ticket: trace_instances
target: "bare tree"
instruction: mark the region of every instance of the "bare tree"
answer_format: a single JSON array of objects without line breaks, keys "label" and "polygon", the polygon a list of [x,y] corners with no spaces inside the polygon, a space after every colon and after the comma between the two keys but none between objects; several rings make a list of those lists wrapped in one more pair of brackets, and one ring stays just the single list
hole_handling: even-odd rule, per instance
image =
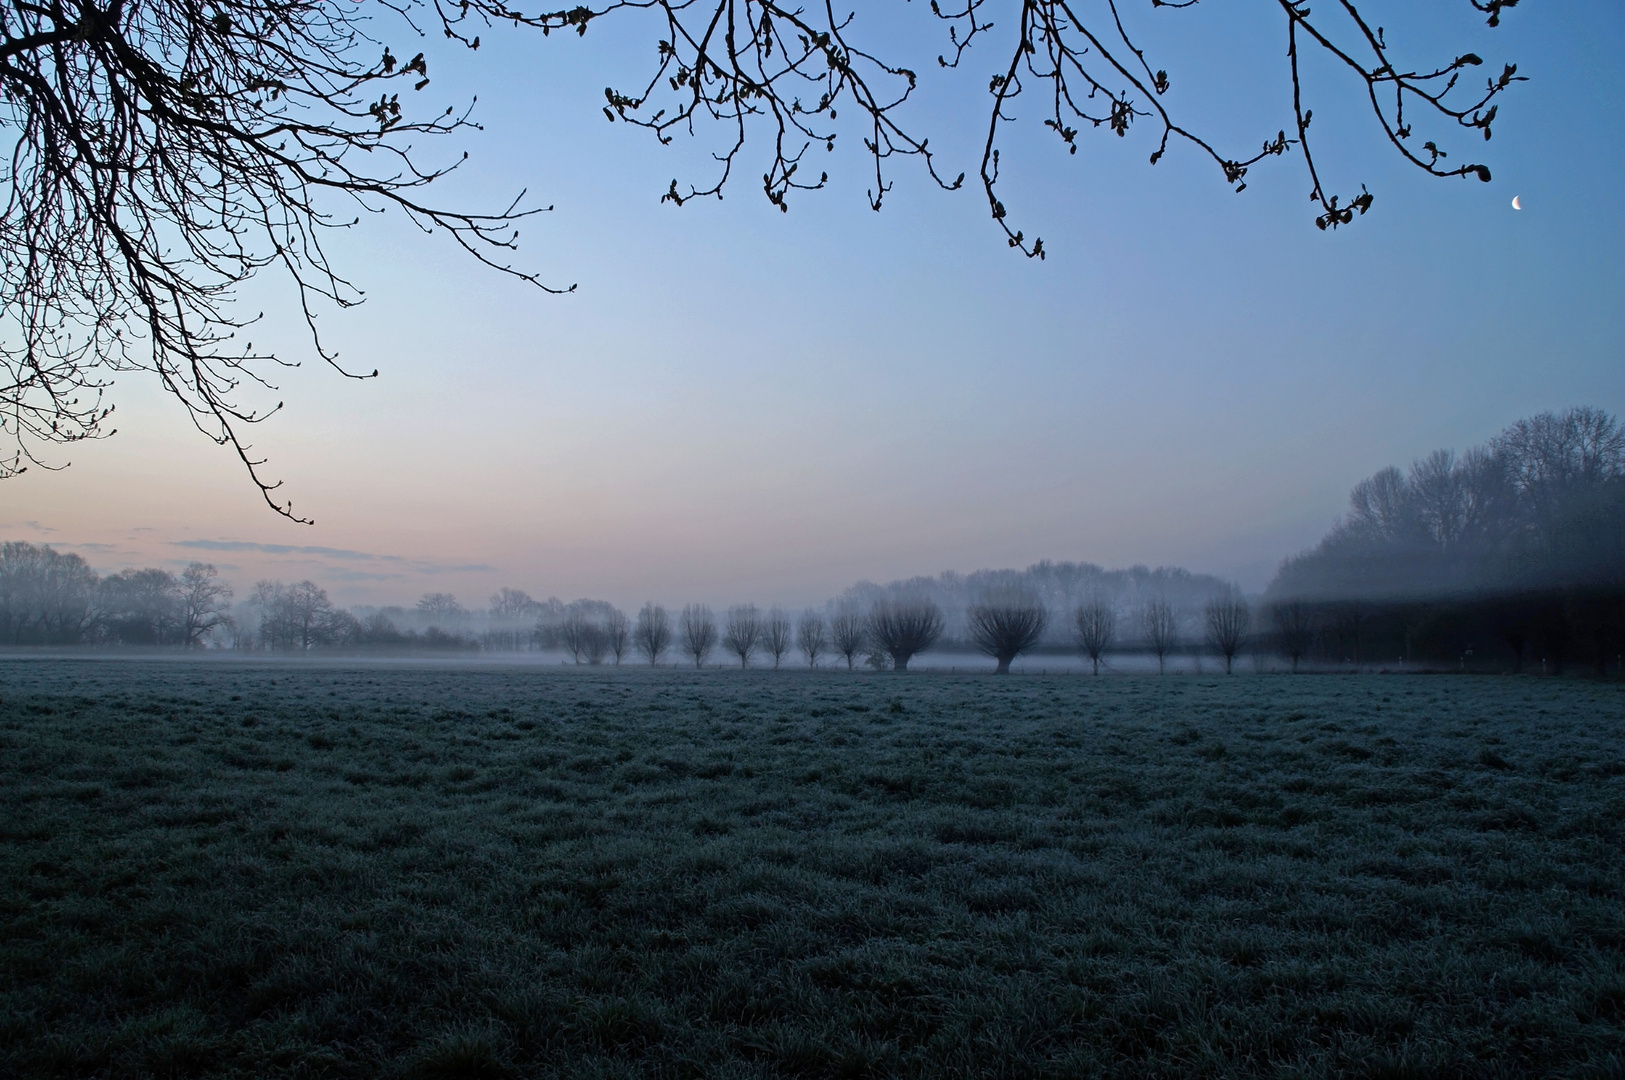
[{"label": "bare tree", "polygon": [[[108,435],[110,372],[145,369],[182,402],[199,428],[237,454],[276,511],[292,516],[244,439],[245,428],[275,411],[240,399],[287,363],[233,337],[248,322],[230,306],[240,287],[267,266],[289,275],[318,357],[339,367],[315,331],[319,306],[351,307],[361,294],[333,265],[322,243],[327,230],[352,223],[326,209],[330,198],[369,210],[391,208],[499,270],[541,284],[506,264],[516,221],[535,211],[517,202],[491,214],[452,211],[429,204],[421,190],[450,171],[414,160],[412,144],[470,127],[467,111],[413,109],[412,94],[430,83],[424,53],[402,62],[382,40],[397,33],[476,48],[493,25],[584,32],[603,17],[648,18],[653,70],[626,90],[606,89],[606,116],[649,130],[662,143],[711,121],[727,133],[715,174],[681,190],[674,179],[663,198],[674,203],[721,193],[746,147],[761,137],[769,151],[760,174],[765,198],[784,211],[791,193],[825,186],[804,155],[843,136],[838,110],[862,132],[876,210],[892,187],[885,168],[911,157],[943,188],[960,188],[924,133],[903,126],[904,107],[919,86],[915,72],[880,55],[884,27],[828,5],[786,6],[774,0],[625,0],[526,14],[503,0],[326,3],[321,0],[162,0],[94,5],[9,0],[0,7],[0,63],[7,151],[0,228],[0,324],[14,328],[0,346],[0,428],[17,446],[0,476],[24,469],[34,446]],[[1398,25],[1374,26],[1355,0],[1325,6],[1278,0],[1292,104],[1277,120],[1224,114],[1224,127],[1254,130],[1236,151],[1186,125],[1173,78],[1153,65],[1146,27],[1115,2],[1087,11],[1066,0],[954,0],[930,11],[949,28],[941,67],[954,68],[998,26],[1009,32],[993,78],[977,176],[990,213],[1012,247],[1036,258],[1045,247],[1016,228],[998,194],[1000,134],[1028,89],[1043,102],[1042,122],[1071,153],[1081,132],[1104,129],[1120,137],[1149,125],[1153,164],[1177,145],[1209,165],[1238,192],[1261,161],[1301,151],[1320,229],[1343,226],[1372,207],[1371,193],[1333,193],[1309,147],[1311,111],[1299,69],[1312,56],[1348,73],[1382,135],[1404,160],[1432,175],[1491,179],[1488,167],[1446,155],[1431,127],[1487,139],[1503,92],[1520,77],[1511,63],[1483,83],[1461,77],[1483,61],[1471,51],[1415,68],[1401,63]],[[1516,0],[1467,0],[1493,26]],[[1196,0],[1152,0],[1161,17]],[[1191,97],[1212,100],[1215,87],[1194,86]]]},{"label": "bare tree", "polygon": [[685,605],[680,620],[680,629],[684,654],[692,658],[697,668],[701,668],[717,642],[717,629],[711,609],[707,605]]},{"label": "bare tree", "polygon": [[[581,664],[584,658],[590,656],[591,651],[595,646],[594,640],[597,627],[586,613],[578,608],[569,610],[557,629],[558,641],[565,651],[570,654],[575,664]],[[601,651],[598,660],[602,659]]]},{"label": "bare tree", "polygon": [[585,625],[582,635],[582,651],[590,665],[596,666],[601,664],[609,650],[608,635],[604,626],[596,622],[588,621]]},{"label": "bare tree", "polygon": [[763,622],[759,611],[755,605],[737,605],[729,609],[726,625],[722,641],[726,648],[738,656],[742,669],[748,667],[749,658],[761,642],[763,634]]},{"label": "bare tree", "polygon": [[1250,608],[1238,589],[1233,589],[1210,600],[1203,610],[1207,644],[1225,658],[1227,675],[1233,672],[1233,659],[1245,643],[1251,620]]},{"label": "bare tree", "polygon": [[93,626],[97,618],[96,599],[98,576],[80,555],[57,552],[48,545],[38,546],[22,541],[0,542],[0,644],[76,644]]},{"label": "bare tree", "polygon": [[792,625],[787,613],[777,606],[770,610],[763,626],[762,639],[763,646],[773,657],[775,670],[780,667],[783,655],[791,649],[793,641]]},{"label": "bare tree", "polygon": [[824,618],[811,608],[805,610],[798,621],[796,634],[798,647],[806,657],[810,669],[816,669],[817,659],[828,645]]},{"label": "bare tree", "polygon": [[909,661],[916,653],[930,649],[944,630],[944,620],[940,608],[928,598],[895,596],[878,599],[871,609],[868,622],[870,638],[891,657],[894,671],[905,672]]},{"label": "bare tree", "polygon": [[504,586],[489,598],[489,621],[482,636],[485,648],[512,651],[524,651],[533,646],[538,636],[535,627],[544,611],[544,606],[533,599],[525,591]]},{"label": "bare tree", "polygon": [[1012,661],[1038,643],[1048,624],[1048,612],[1037,596],[1029,592],[1016,590],[1003,590],[986,594],[967,610],[967,625],[972,640],[979,651],[997,660],[996,674],[1008,674]]},{"label": "bare tree", "polygon": [[438,625],[443,628],[454,626],[467,620],[468,612],[457,600],[453,594],[442,592],[425,594],[417,603],[416,607],[420,616],[433,625]]},{"label": "bare tree", "polygon": [[1084,602],[1074,611],[1073,624],[1074,635],[1079,648],[1092,662],[1094,675],[1098,675],[1101,660],[1113,641],[1116,625],[1116,612],[1113,606],[1101,597],[1095,596]]},{"label": "bare tree", "polygon": [[658,665],[661,657],[671,644],[671,630],[666,609],[649,601],[639,612],[633,636],[636,647],[648,660],[651,666]]},{"label": "bare tree", "polygon": [[357,636],[359,644],[381,646],[402,646],[412,639],[398,627],[385,611],[376,611],[360,621],[361,625]]},{"label": "bare tree", "polygon": [[98,629],[102,637],[110,640],[142,645],[166,645],[179,640],[181,618],[178,581],[167,570],[127,568],[103,578],[98,589]]},{"label": "bare tree", "polygon": [[260,637],[271,649],[289,649],[305,652],[328,641],[334,613],[331,603],[324,589],[308,579],[289,585],[271,581],[262,581],[257,584],[252,601],[261,611]]},{"label": "bare tree", "polygon": [[629,622],[625,614],[617,609],[611,609],[605,619],[603,630],[606,647],[614,659],[614,663],[618,666],[629,649],[630,643]]},{"label": "bare tree", "polygon": [[1142,614],[1142,628],[1146,639],[1158,659],[1159,674],[1165,673],[1165,657],[1176,647],[1178,639],[1178,619],[1170,603],[1161,599],[1153,599],[1145,604]]},{"label": "bare tree", "polygon": [[489,612],[492,618],[505,621],[520,621],[532,619],[537,613],[540,605],[522,590],[504,587],[490,597]]},{"label": "bare tree", "polygon": [[1292,671],[1297,672],[1301,660],[1308,652],[1313,642],[1314,630],[1313,610],[1304,601],[1288,601],[1275,604],[1271,614],[1276,628],[1278,648],[1290,662]]},{"label": "bare tree", "polygon": [[1493,440],[1493,448],[1508,465],[1511,481],[1528,508],[1534,523],[1548,526],[1564,495],[1580,484],[1618,479],[1625,470],[1625,429],[1606,411],[1592,407],[1577,407],[1558,413],[1548,412],[1516,422]]},{"label": "bare tree", "polygon": [[[367,211],[392,208],[502,272],[521,207],[486,215],[448,212],[423,203],[420,190],[449,171],[416,163],[410,143],[470,127],[465,109],[413,116],[398,92],[429,83],[422,53],[403,63],[374,37],[373,14],[394,18],[396,31],[415,36],[405,3],[332,4],[316,0],[178,0],[90,5],[9,1],[0,6],[0,77],[6,103],[0,117],[7,153],[0,185],[0,323],[12,329],[0,339],[0,430],[17,441],[9,472],[34,459],[31,446],[107,436],[109,372],[143,369],[180,401],[199,430],[234,451],[275,510],[292,517],[290,505],[276,502],[244,437],[246,427],[275,411],[241,400],[243,390],[264,389],[284,362],[237,339],[252,320],[232,311],[236,290],[266,266],[288,274],[312,335],[321,302],[348,308],[362,297],[329,261],[323,234],[354,222],[333,214],[333,197]],[[317,337],[315,353],[348,377],[371,377],[346,370]],[[476,0],[475,9],[494,14],[502,0]]]},{"label": "bare tree", "polygon": [[232,586],[218,579],[218,572],[213,565],[195,562],[188,565],[180,574],[180,617],[183,643],[189,647],[198,647],[206,636],[229,620],[229,606],[233,593]]},{"label": "bare tree", "polygon": [[838,609],[831,623],[831,640],[835,652],[845,658],[850,672],[854,668],[856,656],[864,652],[869,645],[869,629],[867,620],[854,605],[847,604]]}]

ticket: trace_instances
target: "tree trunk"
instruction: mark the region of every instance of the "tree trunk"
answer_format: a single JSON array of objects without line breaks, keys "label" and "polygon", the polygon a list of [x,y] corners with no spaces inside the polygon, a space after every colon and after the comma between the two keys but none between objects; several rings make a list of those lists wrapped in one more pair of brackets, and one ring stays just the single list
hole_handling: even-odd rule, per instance
[{"label": "tree trunk", "polygon": [[998,657],[997,660],[998,661],[995,674],[1009,674],[1011,659],[1007,657]]}]

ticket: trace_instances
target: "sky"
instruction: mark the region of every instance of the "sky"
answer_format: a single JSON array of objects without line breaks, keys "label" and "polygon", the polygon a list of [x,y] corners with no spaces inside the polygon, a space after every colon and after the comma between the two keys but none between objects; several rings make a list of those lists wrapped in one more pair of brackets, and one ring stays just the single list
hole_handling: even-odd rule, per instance
[{"label": "sky", "polygon": [[[266,400],[287,405],[252,436],[309,527],[272,515],[232,458],[192,430],[178,406],[137,375],[117,380],[117,436],[45,455],[71,467],[0,482],[0,536],[76,550],[99,569],[210,561],[244,593],[257,578],[316,579],[342,604],[400,604],[442,590],[477,608],[498,586],[619,603],[819,603],[855,582],[1055,560],[1182,566],[1262,589],[1281,560],[1323,536],[1359,478],[1446,446],[1465,450],[1527,414],[1585,404],[1625,414],[1625,211],[1617,190],[1625,168],[1625,8],[1612,0],[1519,6],[1492,32],[1464,0],[1427,7],[1399,1],[1369,5],[1415,64],[1476,50],[1490,72],[1513,60],[1530,80],[1506,95],[1489,144],[1437,128],[1447,151],[1492,166],[1495,182],[1432,179],[1399,160],[1361,109],[1361,86],[1323,63],[1306,72],[1319,163],[1332,191],[1375,193],[1372,213],[1336,233],[1316,230],[1301,156],[1267,161],[1239,196],[1187,148],[1150,167],[1151,130],[1083,132],[1074,157],[1040,126],[1037,101],[1019,105],[1003,145],[1005,205],[1050,254],[1040,263],[1009,251],[978,190],[944,193],[906,161],[880,214],[865,202],[872,177],[852,131],[827,159],[832,185],[777,211],[752,180],[766,165],[753,145],[724,199],[660,204],[670,180],[707,182],[713,132],[667,145],[602,115],[603,86],[631,87],[658,34],[649,23],[600,21],[584,36],[493,30],[477,55],[432,50],[426,109],[477,99],[482,131],[424,153],[471,158],[438,196],[457,205],[502,206],[522,189],[553,211],[525,223],[517,262],[575,293],[550,296],[494,273],[394,216],[370,216],[329,246],[369,299],[357,309],[321,313],[321,329],[349,368],[381,371],[378,380],[347,381],[316,361],[277,281],[245,290],[242,307],[267,313],[253,338],[303,362]],[[1283,25],[1269,7],[1215,3],[1139,15],[1152,65],[1170,71],[1169,106],[1240,153],[1290,122]],[[907,117],[930,136],[947,173],[974,172],[999,45],[978,45],[960,73],[934,69],[945,38],[922,5],[876,0],[857,13],[923,80]]]}]

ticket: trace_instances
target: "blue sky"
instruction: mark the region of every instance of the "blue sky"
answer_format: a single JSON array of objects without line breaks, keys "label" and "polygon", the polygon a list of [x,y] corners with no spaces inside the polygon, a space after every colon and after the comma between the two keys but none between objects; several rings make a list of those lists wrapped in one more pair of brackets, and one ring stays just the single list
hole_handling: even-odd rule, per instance
[{"label": "blue sky", "polygon": [[[525,225],[519,261],[578,292],[553,298],[507,281],[387,215],[337,239],[333,250],[370,299],[321,321],[348,364],[383,376],[353,384],[309,361],[278,386],[288,409],[255,433],[312,528],[288,524],[264,510],[232,461],[191,431],[178,409],[137,379],[119,381],[119,436],[72,452],[66,472],[33,471],[0,489],[0,532],[81,549],[100,569],[210,557],[245,589],[257,576],[316,577],[347,603],[401,602],[444,588],[475,604],[504,583],[546,596],[799,603],[820,600],[854,581],[1058,559],[1183,565],[1261,587],[1281,558],[1317,540],[1360,477],[1444,446],[1465,448],[1529,413],[1583,403],[1625,413],[1621,176],[1625,174],[1625,9],[1608,1],[1520,6],[1493,32],[1462,2],[1383,5],[1390,40],[1414,42],[1416,62],[1472,49],[1531,78],[1508,95],[1489,145],[1443,131],[1445,148],[1492,165],[1495,183],[1432,180],[1401,163],[1359,109],[1358,86],[1324,66],[1309,72],[1319,156],[1333,190],[1376,192],[1372,214],[1334,235],[1316,231],[1300,157],[1271,160],[1238,196],[1188,150],[1147,167],[1151,133],[1086,133],[1071,158],[1037,124],[1036,103],[1006,137],[1004,200],[1024,230],[1044,236],[1050,258],[1031,262],[1007,251],[977,190],[945,194],[904,161],[884,212],[866,208],[867,166],[855,143],[826,156],[834,183],[779,214],[750,182],[765,164],[751,155],[724,200],[660,205],[671,178],[706,178],[706,138],[665,147],[601,114],[603,85],[627,85],[654,36],[634,23],[595,25],[585,39],[493,31],[476,57],[431,53],[430,108],[480,96],[470,165],[439,197],[489,207],[525,188],[556,210]],[[1153,62],[1174,76],[1171,104],[1240,148],[1288,123],[1282,25],[1266,6],[1209,5],[1146,17]],[[980,46],[961,74],[929,70],[942,41],[923,6],[886,2],[858,13],[925,74],[914,116],[951,172],[972,171],[996,49]],[[267,280],[243,300],[269,314],[255,336],[296,357],[303,347],[280,287]]]}]

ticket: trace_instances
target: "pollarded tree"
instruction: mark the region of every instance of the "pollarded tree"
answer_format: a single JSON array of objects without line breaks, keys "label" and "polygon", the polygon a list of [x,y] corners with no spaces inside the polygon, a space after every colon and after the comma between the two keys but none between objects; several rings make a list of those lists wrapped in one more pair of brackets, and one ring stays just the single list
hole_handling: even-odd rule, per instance
[{"label": "pollarded tree", "polygon": [[864,652],[869,645],[869,630],[868,621],[854,605],[847,604],[839,607],[831,623],[831,642],[836,653],[845,658],[850,672],[854,668],[856,656]]},{"label": "pollarded tree", "polygon": [[[895,52],[910,33],[829,5],[791,6],[772,0],[609,0],[598,6],[526,12],[504,0],[210,0],[93,3],[5,0],[0,3],[0,121],[8,154],[0,185],[0,402],[0,429],[14,446],[0,477],[25,469],[37,446],[109,435],[111,372],[149,370],[208,436],[233,450],[276,511],[290,515],[243,436],[277,407],[245,399],[288,362],[253,348],[232,305],[242,286],[266,267],[289,276],[317,356],[352,378],[315,332],[321,307],[355,305],[362,296],[327,255],[327,230],[352,225],[349,209],[389,209],[456,243],[475,259],[544,289],[540,279],[507,263],[519,220],[541,209],[519,201],[483,214],[439,206],[425,191],[455,165],[423,163],[423,143],[471,127],[466,110],[422,105],[430,57],[394,53],[389,39],[423,37],[473,49],[494,26],[585,33],[601,18],[647,19],[652,69],[631,87],[606,89],[605,116],[645,129],[662,142],[713,123],[726,140],[715,173],[683,188],[671,180],[667,202],[719,194],[760,138],[763,194],[783,211],[792,192],[822,188],[828,177],[804,156],[861,131],[875,209],[892,188],[885,169],[910,158],[945,189],[964,181],[904,114],[921,81]],[[1293,0],[1270,3],[1286,42],[1280,73],[1292,106],[1266,118],[1232,105],[1221,126],[1253,132],[1229,149],[1182,117],[1191,99],[1208,109],[1225,87],[1192,80],[1191,92],[1152,61],[1156,19],[1173,19],[1197,0],[1153,0],[1137,13],[1120,1],[1085,9],[1070,0],[954,0],[915,16],[939,67],[985,70],[982,49],[998,49],[975,181],[1011,248],[1042,257],[1044,245],[1016,228],[999,195],[1001,135],[1025,92],[1060,145],[1075,154],[1080,133],[1104,129],[1123,139],[1145,127],[1151,163],[1182,149],[1241,191],[1251,170],[1270,158],[1301,153],[1319,228],[1338,228],[1371,209],[1371,194],[1333,190],[1310,148],[1311,100],[1303,65],[1323,62],[1342,73],[1388,143],[1407,162],[1434,176],[1491,178],[1488,167],[1446,153],[1439,130],[1487,139],[1503,92],[1519,79],[1510,63],[1486,81],[1467,77],[1483,60],[1461,48],[1419,67],[1400,61],[1402,7],[1377,27],[1364,0],[1314,6]],[[1224,53],[1194,66],[1229,72],[1233,42],[1218,33],[1205,48]],[[1464,0],[1494,26],[1516,0]]]},{"label": "pollarded tree", "polygon": [[605,644],[608,651],[614,658],[614,663],[618,666],[630,648],[630,634],[628,618],[618,609],[612,608],[605,618],[603,629]]},{"label": "pollarded tree", "polygon": [[[566,615],[557,628],[558,642],[577,665],[590,656],[591,650],[602,645],[594,641],[598,634],[598,628],[586,612],[575,606]],[[600,662],[603,654],[601,650],[599,654]]]},{"label": "pollarded tree", "polygon": [[1141,623],[1145,639],[1157,658],[1159,666],[1159,674],[1165,673],[1165,659],[1178,643],[1178,619],[1171,604],[1164,599],[1154,599],[1146,603],[1142,611]]},{"label": "pollarded tree", "polygon": [[1233,589],[1210,600],[1204,608],[1205,635],[1208,645],[1225,658],[1227,675],[1233,672],[1233,660],[1245,642],[1251,621],[1251,612],[1246,601],[1238,589]]},{"label": "pollarded tree", "polygon": [[1313,609],[1305,602],[1296,600],[1274,604],[1271,614],[1276,629],[1277,645],[1281,652],[1289,661],[1293,672],[1297,672],[1301,661],[1309,651],[1313,643],[1315,629]]},{"label": "pollarded tree", "polygon": [[697,668],[701,668],[717,642],[717,630],[713,614],[708,605],[686,605],[680,617],[681,644],[684,654],[692,658]]},{"label": "pollarded tree", "polygon": [[798,621],[796,634],[798,648],[806,657],[810,669],[816,669],[818,658],[828,645],[824,618],[811,608],[805,610]]},{"label": "pollarded tree", "polygon": [[940,636],[945,626],[942,612],[935,602],[925,597],[889,596],[876,601],[870,611],[868,622],[870,640],[890,656],[894,671],[903,672],[914,655],[930,648]]},{"label": "pollarded tree", "polygon": [[668,615],[665,608],[648,601],[640,611],[633,632],[633,640],[638,651],[646,657],[651,666],[658,665],[661,657],[671,644],[671,631]]},{"label": "pollarded tree", "polygon": [[750,657],[761,642],[763,635],[763,621],[760,613],[755,605],[737,605],[729,609],[723,639],[724,646],[738,657],[742,668],[748,667]]},{"label": "pollarded tree", "polygon": [[779,608],[774,606],[769,612],[763,625],[762,640],[763,646],[773,658],[775,670],[780,667],[783,655],[791,649],[793,641],[792,627],[788,614]]},{"label": "pollarded tree", "polygon": [[594,666],[601,665],[609,649],[609,637],[605,627],[598,622],[587,622],[582,638],[583,653],[589,664]]},{"label": "pollarded tree", "polygon": [[1076,609],[1073,618],[1074,636],[1079,648],[1092,662],[1093,674],[1097,675],[1103,657],[1113,641],[1116,625],[1116,611],[1112,604],[1096,595],[1087,600]]},{"label": "pollarded tree", "polygon": [[1041,601],[1034,594],[1014,591],[1002,591],[985,595],[967,610],[967,627],[976,649],[997,660],[996,674],[1008,674],[1012,661],[1039,642],[1048,624],[1048,613]]}]

